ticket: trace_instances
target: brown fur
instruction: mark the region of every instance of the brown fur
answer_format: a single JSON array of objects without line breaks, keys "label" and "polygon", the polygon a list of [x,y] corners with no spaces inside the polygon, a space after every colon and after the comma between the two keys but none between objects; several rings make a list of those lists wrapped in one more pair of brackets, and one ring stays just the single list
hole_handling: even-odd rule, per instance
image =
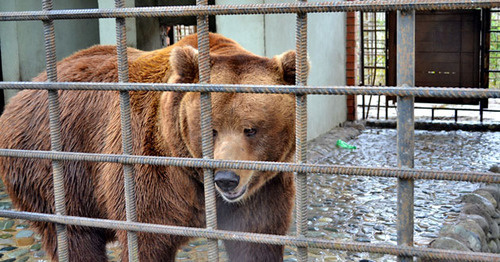
[{"label": "brown fur", "polygon": [[[218,134],[214,138],[215,159],[281,161],[291,161],[294,153],[294,97],[290,95],[275,95],[212,93],[213,125]],[[133,153],[139,155],[189,157],[201,157],[200,135],[199,93],[153,92],[138,92],[131,92]],[[134,165],[138,222],[197,227],[205,227],[204,198],[201,170],[192,168]],[[220,194],[217,201],[218,229],[277,234],[285,234],[290,223],[294,194],[293,174],[285,173],[233,170],[241,178],[238,190],[245,186],[249,189],[236,201],[224,200]],[[121,154],[121,141],[119,103],[118,92],[76,91],[60,91],[63,151]],[[68,161],[63,161],[67,215],[120,220],[125,220],[125,207],[122,166],[118,164]],[[270,59],[252,54],[233,41],[217,34],[210,34],[211,83],[250,84],[293,84],[295,72],[295,53],[291,51]],[[47,91],[26,90],[13,97],[0,119],[0,148],[50,150],[47,101]],[[195,35],[185,38],[172,47],[149,52],[128,48],[130,82],[153,82],[192,83],[198,81],[196,39]],[[32,212],[54,213],[52,181],[50,161],[19,158],[0,158],[0,174],[16,208]],[[116,50],[111,46],[95,46],[74,54],[58,63],[58,81],[117,82]],[[106,261],[105,244],[117,237],[124,249],[122,261],[128,261],[126,232],[84,227],[68,226],[70,261]],[[144,233],[138,233],[140,261],[173,261],[178,248],[188,241],[187,237]],[[233,261],[282,261],[283,246],[277,246],[225,241],[229,257]],[[56,260],[55,226],[47,223],[33,222],[34,226],[42,236],[43,244],[51,258]],[[252,128],[258,130],[254,136],[246,136],[244,130]],[[47,76],[43,73],[33,81],[45,81]]]}]

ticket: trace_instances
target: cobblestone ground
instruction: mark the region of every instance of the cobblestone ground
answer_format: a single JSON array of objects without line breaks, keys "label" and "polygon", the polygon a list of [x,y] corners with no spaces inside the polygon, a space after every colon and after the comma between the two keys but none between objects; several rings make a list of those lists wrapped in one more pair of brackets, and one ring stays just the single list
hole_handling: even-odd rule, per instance
[{"label": "cobblestone ground", "polygon": [[[395,219],[396,211],[396,180],[391,178],[353,177],[338,175],[309,174],[308,185],[310,194],[309,213],[309,236],[319,238],[363,242],[395,244],[396,238]],[[447,132],[421,131],[416,130],[415,167],[426,169],[461,170],[487,171],[490,167],[500,162],[500,133],[451,131]],[[382,167],[395,167],[397,162],[396,157],[396,131],[388,129],[374,129],[360,130],[355,126],[336,129],[309,143],[309,163]],[[461,208],[459,201],[460,196],[477,188],[478,184],[449,181],[426,181],[420,180],[415,182],[415,245],[420,246],[427,245],[437,234],[442,225],[454,220]],[[47,259],[43,250],[40,250],[39,237],[32,232],[25,221],[0,219],[0,261],[43,261]],[[330,250],[310,249],[310,261],[395,261],[394,257],[385,255],[341,252]],[[178,252],[177,261],[206,261],[206,240],[196,239]],[[11,209],[11,203],[4,191],[0,191],[0,209]],[[336,148],[335,144],[338,139],[342,139],[358,148],[353,150]],[[109,258],[116,262],[119,255],[119,245],[109,245]],[[295,261],[293,248],[287,247],[285,251],[285,261]]]}]

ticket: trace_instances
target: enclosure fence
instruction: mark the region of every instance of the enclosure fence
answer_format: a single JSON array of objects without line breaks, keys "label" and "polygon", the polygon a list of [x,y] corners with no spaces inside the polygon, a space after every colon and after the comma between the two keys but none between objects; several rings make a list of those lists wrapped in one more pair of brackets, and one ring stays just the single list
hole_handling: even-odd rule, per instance
[{"label": "enclosure fence", "polygon": [[[500,90],[445,88],[414,88],[415,10],[444,10],[490,8],[499,8],[500,1],[466,0],[441,1],[437,0],[345,1],[314,3],[302,1],[291,3],[248,5],[207,5],[207,0],[197,0],[197,6],[125,8],[123,0],[115,0],[116,9],[53,10],[52,0],[42,0],[43,11],[9,12],[0,12],[0,21],[42,20],[44,29],[48,82],[42,83],[18,82],[0,82],[0,89],[39,89],[48,90],[50,123],[51,151],[0,149],[0,157],[14,157],[48,159],[52,162],[56,214],[46,214],[0,210],[0,216],[56,223],[59,261],[68,261],[66,226],[71,225],[127,230],[129,257],[130,261],[138,261],[137,232],[146,232],[208,238],[209,242],[209,261],[219,261],[217,239],[294,246],[298,248],[298,261],[307,261],[307,249],[312,247],[357,252],[371,252],[397,255],[399,261],[413,261],[413,257],[462,261],[500,261],[500,255],[436,249],[413,246],[414,210],[414,179],[455,180],[477,182],[500,183],[500,174],[476,172],[460,172],[414,169],[414,97],[445,97],[500,98]],[[307,86],[307,74],[307,14],[323,12],[390,11],[398,10],[397,87]],[[376,168],[347,166],[306,164],[307,150],[307,96],[311,94],[335,95],[366,94],[397,96],[398,123],[397,132],[398,168]],[[267,14],[286,14],[296,14],[296,86],[263,86],[211,85],[209,72],[208,15]],[[307,237],[307,176],[311,173],[339,175],[394,177],[398,179],[397,208],[397,245],[349,242],[311,238]],[[296,94],[296,163],[214,160],[211,121],[211,92],[260,93]],[[297,185],[296,202],[297,231],[294,235],[286,236],[217,230],[213,173],[214,168],[246,169],[268,171],[295,172]],[[134,17],[161,17],[166,16],[197,16],[200,84],[160,84],[128,83],[125,18]],[[187,158],[140,156],[132,155],[129,91],[154,91],[201,92],[201,122],[203,158]],[[135,201],[133,164],[165,165],[203,168],[206,211],[206,228],[196,228],[149,224],[137,222]],[[116,18],[119,83],[58,83],[57,78],[53,19],[85,19],[89,18]],[[65,152],[61,150],[58,90],[87,90],[120,91],[120,102],[123,154],[115,155]],[[65,210],[61,160],[122,163],[124,167],[126,206],[126,221],[119,221],[68,216]]]}]

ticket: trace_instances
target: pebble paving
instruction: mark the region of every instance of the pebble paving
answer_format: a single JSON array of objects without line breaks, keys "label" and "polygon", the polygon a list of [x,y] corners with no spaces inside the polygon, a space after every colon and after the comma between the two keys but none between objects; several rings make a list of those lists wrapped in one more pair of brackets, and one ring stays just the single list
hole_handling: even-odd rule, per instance
[{"label": "pebble paving", "polygon": [[[396,244],[396,178],[356,177],[337,175],[310,174],[308,180],[310,202],[308,206],[308,237],[370,243]],[[424,131],[416,130],[415,135],[415,168],[469,171],[487,171],[491,166],[500,164],[500,133],[486,132],[438,131]],[[388,129],[367,129],[360,132],[353,128],[339,128],[309,143],[309,163],[382,167],[397,167],[396,140],[396,131]],[[436,237],[441,227],[454,221],[461,209],[460,197],[464,194],[475,190],[480,184],[450,181],[434,181],[418,180],[415,184],[415,246],[425,246]],[[27,221],[0,218],[0,261],[49,261],[41,247],[40,236],[31,230]],[[387,255],[345,252],[340,252],[333,250],[309,249],[309,261],[396,261],[395,257]],[[207,261],[206,239],[195,239],[178,252],[176,261]],[[108,256],[111,261],[119,261],[120,248],[117,243],[108,244]],[[0,193],[0,210],[11,209],[12,205],[2,186]],[[334,144],[340,137],[350,144],[355,145],[358,149],[339,149]],[[285,247],[285,262],[295,261],[295,248]],[[221,255],[222,261],[227,260],[223,251]]]}]

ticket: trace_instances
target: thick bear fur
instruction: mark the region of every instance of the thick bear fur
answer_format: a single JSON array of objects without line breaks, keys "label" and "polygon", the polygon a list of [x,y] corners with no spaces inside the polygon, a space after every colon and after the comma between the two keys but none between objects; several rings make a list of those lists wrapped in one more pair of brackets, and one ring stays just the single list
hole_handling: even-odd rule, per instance
[{"label": "thick bear fur", "polygon": [[[294,149],[294,95],[283,95],[212,93],[215,158],[234,160],[293,161]],[[201,157],[199,93],[131,91],[133,154],[154,156]],[[293,174],[244,170],[228,170],[239,176],[239,185],[229,193],[218,188],[217,212],[219,229],[285,235],[290,223],[295,193]],[[137,197],[136,201],[138,222],[195,227],[205,227],[203,176],[201,169],[165,166],[135,165],[134,169]],[[121,154],[119,91],[59,91],[62,143],[63,151],[115,154]],[[126,220],[122,167],[120,164],[70,161],[63,161],[67,215],[119,220]],[[295,84],[295,51],[290,51],[272,58],[260,57],[245,50],[234,41],[217,34],[210,34],[211,83],[240,84]],[[38,150],[50,150],[47,91],[25,90],[13,97],[0,118],[0,148]],[[130,82],[198,83],[197,48],[196,34],[185,38],[173,46],[149,52],[128,48]],[[0,174],[16,209],[32,212],[54,213],[54,200],[50,160],[0,157]],[[74,54],[58,63],[58,80],[64,82],[118,82],[115,46],[95,46]],[[70,261],[106,261],[105,244],[117,239],[123,247],[122,261],[127,261],[127,232],[87,227],[68,226]],[[138,232],[140,261],[173,261],[178,248],[189,241],[188,237]],[[282,261],[283,246],[224,241],[230,261]],[[53,260],[57,260],[57,248],[55,226],[49,223],[32,222],[42,239],[44,248]],[[33,81],[45,81],[47,74],[43,73]]]}]

